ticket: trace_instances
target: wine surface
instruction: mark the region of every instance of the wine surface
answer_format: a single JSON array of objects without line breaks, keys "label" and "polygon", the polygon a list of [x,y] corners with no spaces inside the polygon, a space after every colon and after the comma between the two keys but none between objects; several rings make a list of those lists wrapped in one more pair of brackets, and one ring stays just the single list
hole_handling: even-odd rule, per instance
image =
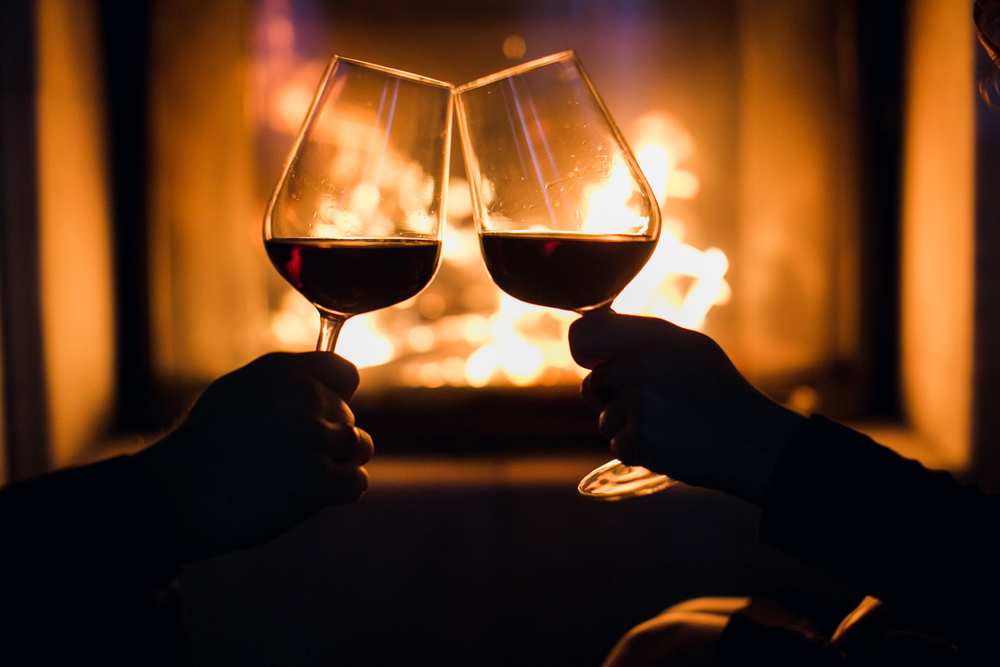
[{"label": "wine surface", "polygon": [[274,239],[265,241],[266,251],[273,265],[288,282],[320,309],[349,316],[377,310],[403,301],[415,295],[428,284],[436,272],[440,255],[440,242],[432,239],[335,239]]},{"label": "wine surface", "polygon": [[485,232],[480,235],[482,251],[487,268],[495,283],[505,292],[518,299],[539,305],[581,312],[609,304],[643,267],[655,248],[656,240],[647,236],[550,234],[529,232]]}]

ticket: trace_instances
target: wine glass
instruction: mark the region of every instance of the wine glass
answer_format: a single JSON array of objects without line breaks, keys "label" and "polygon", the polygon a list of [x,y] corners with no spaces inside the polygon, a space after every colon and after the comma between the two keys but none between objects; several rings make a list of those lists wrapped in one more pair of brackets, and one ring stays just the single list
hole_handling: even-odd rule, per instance
[{"label": "wine glass", "polygon": [[[569,51],[517,66],[454,89],[462,147],[472,191],[474,212],[483,258],[493,280],[505,293],[527,302],[583,314],[606,308],[647,262],[655,247],[660,232],[660,214],[656,200],[635,159],[573,51]],[[583,495],[611,500],[653,493],[673,483],[670,478],[614,460],[590,473],[577,487]]]},{"label": "wine glass", "polygon": [[317,350],[333,352],[342,325],[351,316],[387,307],[417,295],[431,280],[439,267],[449,161],[452,111],[452,85],[412,74],[336,56],[327,68],[266,211],[263,230],[266,252],[277,271],[318,309],[321,323]]}]

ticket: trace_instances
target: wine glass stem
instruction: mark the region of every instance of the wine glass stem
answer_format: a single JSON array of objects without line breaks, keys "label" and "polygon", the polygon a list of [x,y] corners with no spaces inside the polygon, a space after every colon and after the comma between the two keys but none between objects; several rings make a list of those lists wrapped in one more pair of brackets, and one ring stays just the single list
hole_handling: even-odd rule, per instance
[{"label": "wine glass stem", "polygon": [[320,330],[317,345],[317,351],[333,352],[340,332],[346,320],[346,317],[325,313],[321,313],[320,318]]},{"label": "wine glass stem", "polygon": [[575,311],[582,315],[586,315],[596,313],[613,313],[617,312],[612,309],[612,304],[608,303],[606,304],[592,309],[580,311]]}]

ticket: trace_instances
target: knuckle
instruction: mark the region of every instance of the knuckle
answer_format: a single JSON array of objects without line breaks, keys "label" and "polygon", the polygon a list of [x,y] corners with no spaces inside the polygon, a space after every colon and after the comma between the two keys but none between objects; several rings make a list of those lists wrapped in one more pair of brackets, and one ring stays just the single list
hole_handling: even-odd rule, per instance
[{"label": "knuckle", "polygon": [[359,369],[352,363],[338,356],[336,358],[339,362],[340,372],[343,374],[345,383],[355,385],[360,384],[360,376]]},{"label": "knuckle", "polygon": [[362,429],[355,427],[359,435],[358,446],[354,456],[354,460],[361,464],[367,463],[371,459],[374,454],[374,442],[370,435]]},{"label": "knuckle", "polygon": [[324,413],[327,419],[332,422],[340,422],[353,426],[355,419],[353,412],[345,401],[337,395],[330,392],[324,392],[326,400],[324,407]]},{"label": "knuckle", "polygon": [[359,429],[352,425],[341,422],[335,422],[328,427],[328,431],[333,451],[333,455],[335,459],[345,461],[351,460],[356,453],[360,443],[361,438]]}]

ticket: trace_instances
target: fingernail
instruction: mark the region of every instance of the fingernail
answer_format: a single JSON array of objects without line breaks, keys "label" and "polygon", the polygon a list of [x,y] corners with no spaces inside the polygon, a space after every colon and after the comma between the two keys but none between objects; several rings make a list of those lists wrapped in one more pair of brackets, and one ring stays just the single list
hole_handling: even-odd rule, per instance
[{"label": "fingernail", "polygon": [[[338,458],[342,458],[348,460],[352,458],[356,455],[360,445],[361,437],[360,430],[355,426],[339,421],[336,425],[339,431],[345,434],[338,437]],[[349,438],[346,434],[349,432],[353,434],[353,438]]]},{"label": "fingernail", "polygon": [[351,448],[350,455],[352,457],[356,454],[360,446],[362,437],[360,429],[354,425],[350,426],[354,436],[353,440],[353,444]]}]

